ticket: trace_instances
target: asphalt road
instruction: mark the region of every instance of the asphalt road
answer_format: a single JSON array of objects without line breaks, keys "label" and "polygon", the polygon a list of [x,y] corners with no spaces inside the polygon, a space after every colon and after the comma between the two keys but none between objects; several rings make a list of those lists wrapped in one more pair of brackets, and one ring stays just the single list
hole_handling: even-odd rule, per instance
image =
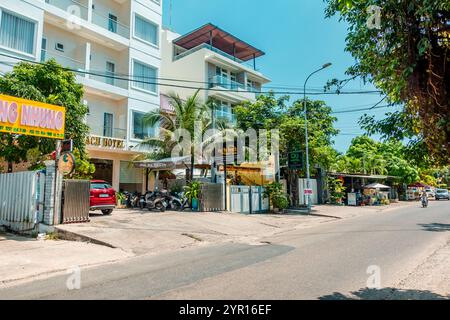
[{"label": "asphalt road", "polygon": [[[200,247],[156,256],[143,256],[118,263],[82,270],[79,290],[67,290],[67,282],[70,275],[60,275],[26,284],[0,290],[0,299],[347,299],[351,293],[360,298],[405,298],[405,296],[393,296],[392,288],[435,250],[447,242],[450,229],[450,201],[430,202],[430,208],[424,209],[417,206],[381,213],[369,213],[365,216],[328,223],[316,227],[288,232],[264,239],[262,245],[232,244]],[[368,269],[379,272],[382,290],[367,289]],[[414,292],[425,298],[433,298],[433,294],[426,292]]]}]

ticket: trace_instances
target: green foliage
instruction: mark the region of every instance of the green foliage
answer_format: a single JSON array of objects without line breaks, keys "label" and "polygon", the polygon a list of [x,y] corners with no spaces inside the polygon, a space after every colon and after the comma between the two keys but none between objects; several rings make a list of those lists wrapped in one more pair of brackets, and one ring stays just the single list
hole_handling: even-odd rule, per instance
[{"label": "green foliage", "polygon": [[185,195],[189,200],[189,202],[192,202],[193,199],[199,199],[202,184],[200,182],[196,181],[193,181],[188,184],[188,185],[184,187],[185,191]]},{"label": "green foliage", "polygon": [[[419,135],[414,144],[419,144],[423,140],[427,147],[429,155],[433,161],[442,164],[450,164],[450,114],[448,110],[450,98],[450,57],[449,53],[450,47],[448,24],[450,12],[450,1],[437,0],[327,0],[326,16],[330,17],[339,14],[341,19],[348,25],[348,34],[346,40],[346,51],[350,52],[355,60],[355,64],[348,69],[347,73],[352,76],[357,76],[372,83],[387,95],[387,102],[406,106],[401,112],[393,113],[376,125],[375,119],[366,116],[362,123],[370,133],[380,133],[387,137],[411,135]],[[366,23],[370,18],[367,8],[372,4],[381,8],[380,28],[369,28]]]},{"label": "green foliage", "polygon": [[263,194],[264,198],[269,198],[270,203],[275,207],[273,208],[283,209],[281,210],[288,208],[289,204],[288,196],[283,191],[283,185],[277,182],[273,182],[269,184],[264,186],[264,192]]},{"label": "green foliage", "polygon": [[363,173],[379,175],[386,175],[397,176],[401,182],[408,183],[418,182],[420,179],[418,171],[418,167],[409,161],[405,153],[406,147],[399,142],[392,141],[384,142],[378,142],[366,136],[362,136],[354,138],[346,154],[339,156],[332,168],[335,172],[352,173]]},{"label": "green foliage", "polygon": [[328,181],[328,186],[330,194],[330,199],[332,204],[341,204],[342,200],[345,195],[345,188],[343,185],[343,181],[339,179],[333,178],[329,178]]},{"label": "green foliage", "polygon": [[[85,141],[90,129],[84,122],[85,115],[87,114],[87,107],[82,104],[83,90],[82,86],[76,82],[75,73],[64,70],[61,66],[52,59],[43,64],[20,63],[14,66],[13,70],[0,78],[0,93],[17,97],[65,107],[66,109],[66,117],[65,138],[74,140],[74,145],[80,152],[80,156],[83,160],[85,156]],[[27,154],[28,150],[32,149],[32,155],[34,160],[39,159],[41,155],[49,154],[55,150],[55,140],[37,137],[0,133],[0,157],[11,163],[18,163],[27,160]],[[32,163],[32,168],[39,163]]]},{"label": "green foliage", "polygon": [[[297,100],[289,105],[287,96],[276,99],[272,93],[268,95],[260,95],[255,103],[245,102],[240,106],[236,106],[234,110],[237,120],[237,126],[244,131],[250,128],[271,130],[278,129],[280,134],[280,152],[281,162],[287,163],[287,152],[294,150],[305,150],[305,135],[304,100]],[[334,160],[338,154],[332,147],[333,141],[333,137],[337,135],[339,131],[333,127],[337,119],[331,115],[332,110],[322,101],[307,100],[308,123],[310,151],[310,162],[314,164],[319,164],[321,167],[328,168]]]},{"label": "green foliage", "polygon": [[90,164],[90,159],[86,156],[82,158],[79,150],[75,148],[73,153],[76,160],[76,165],[74,173],[72,173],[71,177],[72,179],[87,180],[91,180],[95,171],[95,165],[91,163]]}]

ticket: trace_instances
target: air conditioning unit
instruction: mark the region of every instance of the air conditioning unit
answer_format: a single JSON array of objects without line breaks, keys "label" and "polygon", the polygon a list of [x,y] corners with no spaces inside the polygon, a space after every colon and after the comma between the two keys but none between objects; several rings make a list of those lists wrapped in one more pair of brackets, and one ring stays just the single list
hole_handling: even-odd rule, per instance
[{"label": "air conditioning unit", "polygon": [[58,52],[59,51],[64,52],[64,45],[61,43],[56,43],[55,48]]}]

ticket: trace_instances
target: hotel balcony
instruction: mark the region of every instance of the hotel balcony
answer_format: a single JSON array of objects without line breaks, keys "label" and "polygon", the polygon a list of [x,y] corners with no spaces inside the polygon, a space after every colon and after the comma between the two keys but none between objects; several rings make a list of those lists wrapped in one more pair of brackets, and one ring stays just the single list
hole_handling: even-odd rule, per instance
[{"label": "hotel balcony", "polygon": [[[45,21],[59,27],[64,27],[67,31],[72,32],[91,40],[102,44],[116,50],[120,51],[128,48],[130,36],[130,16],[125,12],[130,12],[130,1],[126,1],[122,3],[116,1],[104,0],[93,0],[91,8],[89,5],[90,0],[45,0]],[[112,9],[109,11],[101,10],[101,8],[107,8]]]},{"label": "hotel balcony", "polygon": [[252,101],[256,99],[256,93],[254,92],[254,88],[249,88],[244,84],[230,79],[222,76],[217,75],[209,78],[208,82],[210,91],[208,93],[209,97],[217,98],[223,100],[229,101],[233,103],[239,103],[247,100]]},{"label": "hotel balcony", "polygon": [[90,126],[91,130],[89,135],[101,137],[112,138],[122,140],[126,140],[127,138],[127,129],[119,128],[115,128],[107,126]]}]

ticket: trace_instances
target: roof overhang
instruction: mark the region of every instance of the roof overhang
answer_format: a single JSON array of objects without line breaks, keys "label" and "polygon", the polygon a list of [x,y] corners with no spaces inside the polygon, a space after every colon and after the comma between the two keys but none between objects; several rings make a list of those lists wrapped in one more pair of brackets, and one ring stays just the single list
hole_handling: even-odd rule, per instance
[{"label": "roof overhang", "polygon": [[265,55],[264,52],[243,41],[231,34],[210,23],[209,23],[193,31],[174,40],[173,43],[178,46],[188,50],[198,46],[204,43],[209,44],[218,49],[233,56],[242,61],[247,61]]}]

